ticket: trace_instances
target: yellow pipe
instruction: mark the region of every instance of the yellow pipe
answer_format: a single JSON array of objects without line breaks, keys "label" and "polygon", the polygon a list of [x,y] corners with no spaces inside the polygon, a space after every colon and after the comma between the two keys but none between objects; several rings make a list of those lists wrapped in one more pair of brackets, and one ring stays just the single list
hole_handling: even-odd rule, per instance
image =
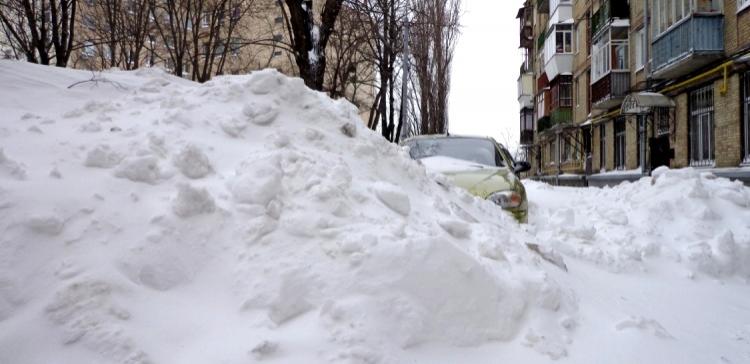
[{"label": "yellow pipe", "polygon": [[677,89],[693,83],[697,81],[701,80],[715,73],[724,70],[724,84],[720,90],[722,94],[726,93],[728,86],[728,67],[734,64],[734,61],[728,61],[710,70],[679,83],[674,85],[669,86],[659,91],[661,93],[666,93]]}]

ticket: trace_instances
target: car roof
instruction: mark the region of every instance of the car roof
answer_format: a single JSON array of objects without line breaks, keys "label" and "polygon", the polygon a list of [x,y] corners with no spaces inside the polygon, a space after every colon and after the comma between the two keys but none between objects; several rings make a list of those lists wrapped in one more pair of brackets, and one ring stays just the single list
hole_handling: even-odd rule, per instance
[{"label": "car roof", "polygon": [[494,138],[487,136],[463,135],[457,135],[449,134],[451,135],[441,134],[429,134],[423,135],[414,136],[402,141],[401,144],[406,143],[410,141],[417,140],[442,139],[480,139],[489,140],[503,147],[506,147],[501,143],[497,142]]}]

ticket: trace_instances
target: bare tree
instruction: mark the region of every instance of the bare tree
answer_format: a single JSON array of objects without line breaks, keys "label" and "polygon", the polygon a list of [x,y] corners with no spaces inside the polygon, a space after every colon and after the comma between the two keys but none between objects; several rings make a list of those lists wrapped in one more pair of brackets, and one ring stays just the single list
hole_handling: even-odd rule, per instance
[{"label": "bare tree", "polygon": [[323,90],[327,61],[326,53],[329,40],[342,7],[344,0],[325,0],[320,13],[320,25],[316,24],[315,13],[312,0],[285,0],[286,6],[282,8],[283,15],[291,41],[291,46],[300,75],[308,87],[317,90]]},{"label": "bare tree", "polygon": [[396,96],[395,92],[396,86],[397,71],[396,66],[403,47],[402,30],[408,15],[408,11],[405,0],[349,0],[351,5],[355,9],[358,16],[360,25],[366,29],[369,35],[366,50],[369,54],[371,65],[378,73],[377,92],[374,98],[368,123],[369,127],[374,130],[380,126],[381,135],[390,141],[395,141]]},{"label": "bare tree", "polygon": [[459,21],[461,5],[460,0],[414,0],[414,25],[413,36],[411,44],[418,85],[420,133],[425,134],[445,134],[448,129],[448,111],[447,107],[450,88],[450,72],[455,46],[459,32]]},{"label": "bare tree", "polygon": [[191,32],[194,25],[192,22],[196,11],[193,0],[151,0],[150,10],[151,16],[155,19],[154,24],[168,57],[171,72],[177,76],[183,77],[185,62],[188,51]]},{"label": "bare tree", "polygon": [[13,48],[23,53],[27,61],[49,65],[52,59],[57,67],[65,67],[68,63],[73,45],[77,4],[77,0],[2,0],[0,4],[0,22],[4,28],[4,32],[9,35],[9,40]]}]

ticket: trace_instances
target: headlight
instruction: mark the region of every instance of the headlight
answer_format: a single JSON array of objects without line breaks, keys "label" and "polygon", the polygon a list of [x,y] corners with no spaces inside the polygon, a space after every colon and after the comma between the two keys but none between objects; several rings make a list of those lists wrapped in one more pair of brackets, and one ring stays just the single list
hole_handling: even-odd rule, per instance
[{"label": "headlight", "polygon": [[505,209],[518,207],[522,204],[523,200],[522,196],[516,192],[512,191],[503,191],[491,194],[488,199],[498,205]]}]

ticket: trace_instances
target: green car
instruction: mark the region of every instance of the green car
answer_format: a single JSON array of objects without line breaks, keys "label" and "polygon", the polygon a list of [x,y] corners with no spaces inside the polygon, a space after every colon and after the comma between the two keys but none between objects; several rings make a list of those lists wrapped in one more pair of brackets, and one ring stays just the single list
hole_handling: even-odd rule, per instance
[{"label": "green car", "polygon": [[409,147],[409,153],[412,158],[420,161],[429,170],[443,174],[449,178],[454,184],[467,190],[474,195],[491,201],[510,213],[521,223],[526,223],[528,219],[528,204],[525,189],[517,174],[530,170],[530,165],[526,162],[518,162],[514,161],[507,149],[492,138],[480,137],[433,135],[415,137],[407,140],[401,144]]}]

